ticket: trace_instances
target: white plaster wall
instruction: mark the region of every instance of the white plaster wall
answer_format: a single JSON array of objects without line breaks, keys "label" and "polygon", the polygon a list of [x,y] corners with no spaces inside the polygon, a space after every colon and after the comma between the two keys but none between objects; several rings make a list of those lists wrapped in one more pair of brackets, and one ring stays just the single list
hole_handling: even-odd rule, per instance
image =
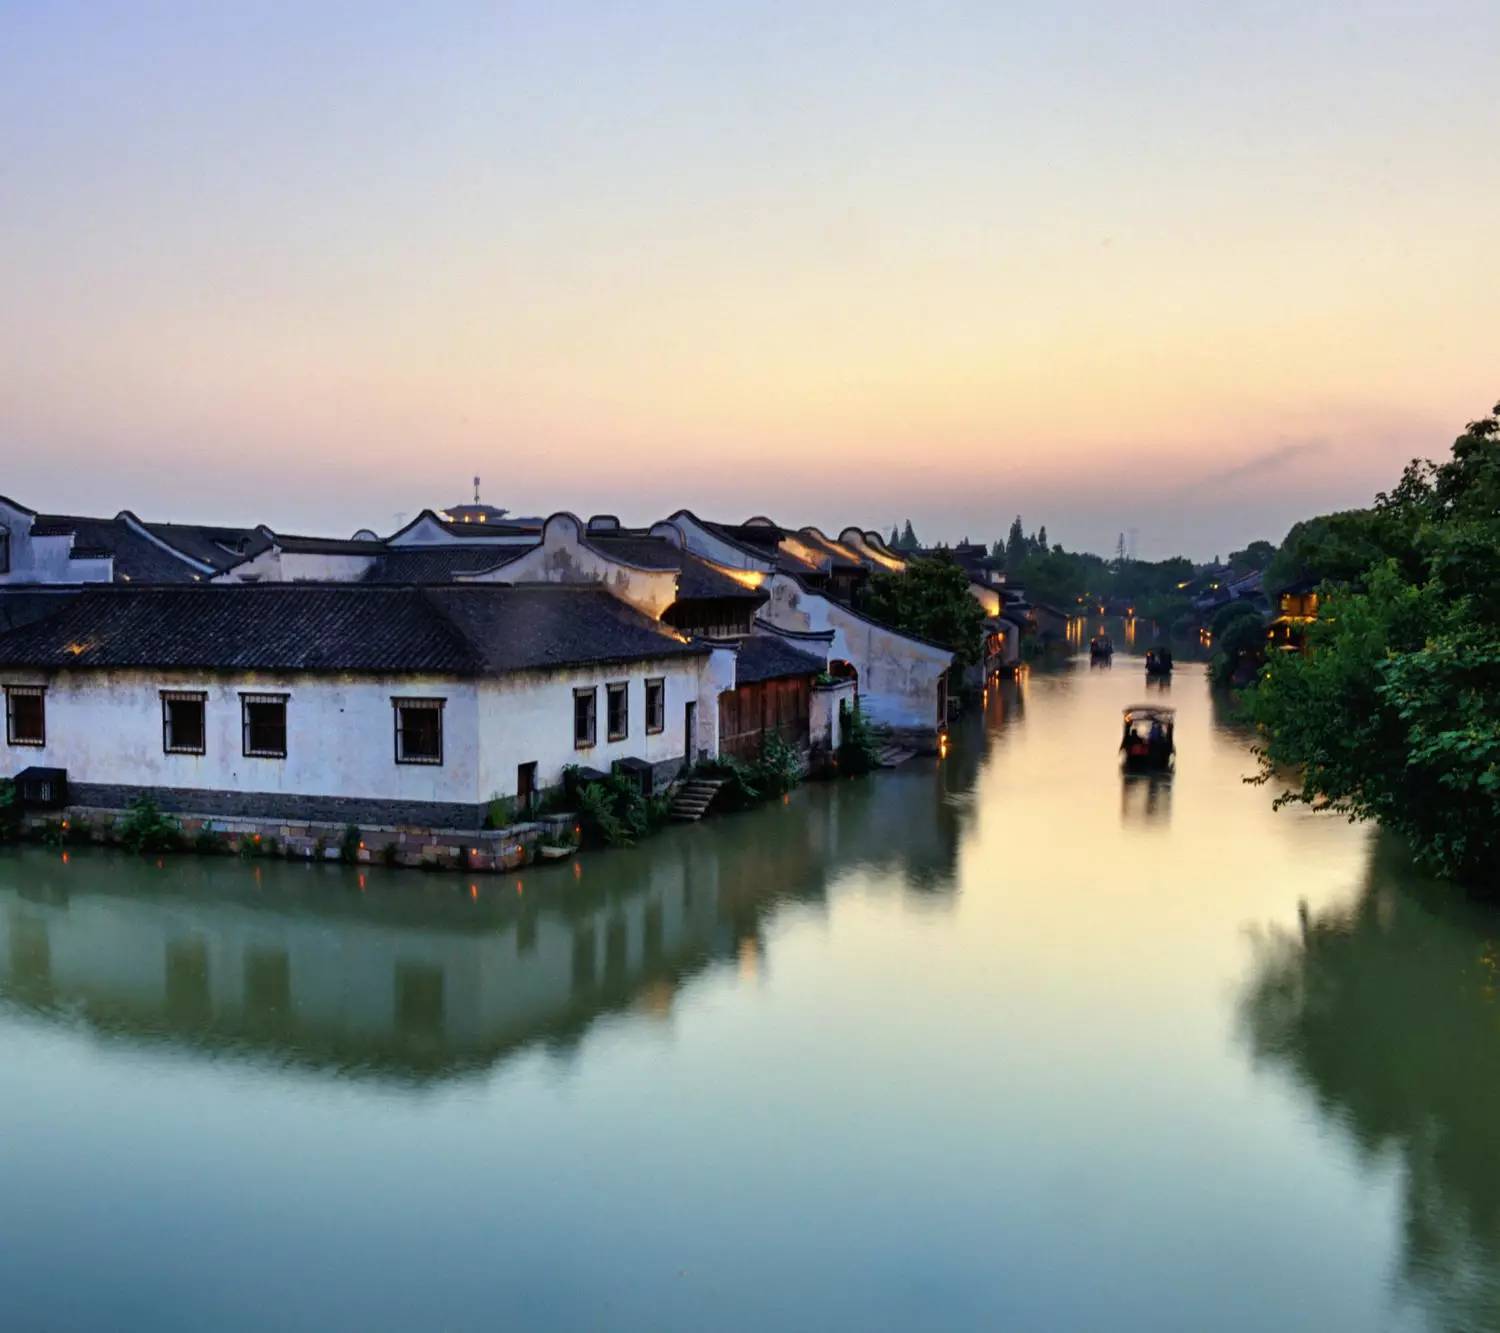
[{"label": "white plaster wall", "polygon": [[[638,758],[657,764],[685,755],[685,703],[699,698],[706,658],[693,657],[579,668],[551,673],[524,673],[484,680],[479,687],[478,721],[481,761],[478,777],[481,800],[516,794],[519,764],[536,761],[538,786],[551,787],[561,783],[563,768],[571,763],[608,772],[616,759]],[[596,744],[583,750],[573,747],[574,689],[596,686]],[[606,684],[626,681],[629,689],[628,735],[624,740],[609,742]],[[666,682],[664,730],[653,735],[645,731],[645,680],[662,676]],[[705,708],[699,703],[700,739]]]},{"label": "white plaster wall", "polygon": [[647,569],[616,560],[589,546],[582,538],[582,523],[572,515],[552,515],[545,524],[542,542],[529,552],[492,571],[463,578],[465,582],[592,584],[606,588],[616,597],[656,621],[677,599],[678,571]]},{"label": "white plaster wall", "polygon": [[234,566],[215,578],[216,582],[252,582],[263,583],[309,581],[326,582],[356,582],[363,578],[373,564],[375,557],[361,554],[286,552],[273,546],[251,559]]},{"label": "white plaster wall", "polygon": [[[768,573],[775,567],[771,560],[750,554],[707,529],[683,511],[672,516],[670,522],[680,531],[689,550],[731,568],[757,570]],[[656,526],[651,531],[655,534]]]},{"label": "white plaster wall", "polygon": [[899,727],[936,727],[938,723],[939,682],[953,655],[859,617],[837,602],[802,587],[788,575],[778,573],[770,581],[771,599],[759,614],[773,625],[795,630],[834,630],[834,641],[828,652],[829,659],[844,658],[858,671],[861,706],[873,721]]},{"label": "white plaster wall", "polygon": [[35,537],[31,535],[32,516],[0,501],[0,522],[9,529],[10,570],[0,576],[0,586],[11,584],[68,584],[110,582],[113,578],[113,558],[72,560],[69,554],[74,541],[71,534]]},{"label": "white plaster wall", "polygon": [[998,590],[970,580],[968,587],[968,591],[984,610],[988,617],[998,617],[1003,609],[1003,600]]},{"label": "white plaster wall", "polygon": [[843,742],[840,703],[845,703],[852,709],[855,703],[855,682],[845,680],[830,686],[815,686],[811,692],[809,715],[811,745],[815,748],[837,749]]},{"label": "white plaster wall", "polygon": [[[266,674],[208,678],[184,672],[90,671],[44,673],[0,672],[2,682],[46,684],[46,747],[5,746],[3,771],[12,774],[31,764],[64,768],[75,782],[471,803],[479,801],[477,691],[474,682],[433,676],[385,678]],[[440,766],[395,763],[392,696],[444,697],[444,761]],[[244,757],[242,753],[240,692],[288,693],[286,759]],[[163,753],[161,689],[205,689],[206,752],[203,756]]]}]

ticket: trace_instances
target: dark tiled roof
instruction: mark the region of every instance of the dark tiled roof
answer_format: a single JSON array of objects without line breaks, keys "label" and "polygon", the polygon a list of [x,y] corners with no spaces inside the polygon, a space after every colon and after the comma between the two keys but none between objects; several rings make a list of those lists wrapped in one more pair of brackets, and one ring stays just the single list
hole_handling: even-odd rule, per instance
[{"label": "dark tiled roof", "polygon": [[748,587],[712,564],[662,538],[637,535],[618,536],[596,530],[588,534],[586,541],[599,551],[627,563],[654,569],[674,569],[679,571],[678,600],[738,599],[762,603],[769,595],[760,589]]},{"label": "dark tiled roof", "polygon": [[175,583],[192,582],[199,571],[186,560],[165,549],[131,527],[125,520],[61,515],[39,515],[33,523],[32,534],[37,536],[73,534],[73,554],[79,558],[106,554],[114,557],[114,578],[140,583]]},{"label": "dark tiled roof", "polygon": [[288,553],[323,554],[380,555],[389,549],[382,540],[350,539],[295,535],[276,533],[273,543],[282,551]]},{"label": "dark tiled roof", "polygon": [[271,542],[264,532],[256,528],[178,523],[142,522],[144,526],[155,536],[193,559],[209,565],[216,571],[221,571],[269,549]]},{"label": "dark tiled roof", "polygon": [[456,576],[486,570],[507,562],[530,550],[532,546],[455,545],[436,547],[386,547],[364,577],[364,581],[374,583],[439,584],[453,582]]},{"label": "dark tiled roof", "polygon": [[740,643],[736,669],[736,684],[740,685],[773,679],[798,676],[817,675],[826,670],[826,662],[787,643],[772,635],[753,634]]},{"label": "dark tiled roof", "polygon": [[423,593],[476,649],[487,672],[501,673],[567,665],[707,654],[708,646],[688,639],[637,612],[605,590],[580,585],[530,585],[518,587],[476,584],[427,588]]},{"label": "dark tiled roof", "polygon": [[602,590],[550,585],[532,588],[479,585],[428,588],[303,584],[202,585],[189,588],[102,588],[86,590],[54,616],[0,635],[0,666],[58,668],[124,667],[215,670],[422,672],[467,675],[705,653],[709,650],[651,622]]}]

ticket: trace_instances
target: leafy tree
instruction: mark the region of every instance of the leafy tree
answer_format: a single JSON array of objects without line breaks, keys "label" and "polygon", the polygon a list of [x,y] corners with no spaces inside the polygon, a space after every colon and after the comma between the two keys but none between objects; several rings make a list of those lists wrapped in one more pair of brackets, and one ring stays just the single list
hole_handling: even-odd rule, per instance
[{"label": "leafy tree", "polygon": [[1038,530],[1033,541],[1033,550],[1035,554],[1045,555],[1049,549],[1046,527],[1042,525]]},{"label": "leafy tree", "polygon": [[911,560],[903,572],[877,571],[871,577],[863,607],[864,612],[892,627],[950,648],[958,665],[969,665],[981,660],[986,615],[976,599],[969,593],[969,575],[949,557],[935,557]]},{"label": "leafy tree", "polygon": [[[1500,592],[1500,422],[1496,415],[1468,425],[1447,462],[1410,464],[1396,489],[1377,498],[1375,509],[1317,519],[1293,529],[1277,558],[1290,554],[1324,579],[1322,607],[1301,655],[1283,654],[1265,668],[1247,701],[1250,714],[1262,733],[1262,780],[1294,770],[1293,784],[1279,797],[1382,822],[1405,836],[1415,852],[1443,874],[1468,880],[1491,874],[1500,849]],[[1357,556],[1372,548],[1380,553],[1361,569]]]},{"label": "leafy tree", "polygon": [[1017,514],[1010,528],[1005,550],[1007,569],[1018,570],[1028,553],[1021,518]]},{"label": "leafy tree", "polygon": [[1277,553],[1278,548],[1274,543],[1264,540],[1257,540],[1251,542],[1245,549],[1230,552],[1229,563],[1231,567],[1264,570]]}]

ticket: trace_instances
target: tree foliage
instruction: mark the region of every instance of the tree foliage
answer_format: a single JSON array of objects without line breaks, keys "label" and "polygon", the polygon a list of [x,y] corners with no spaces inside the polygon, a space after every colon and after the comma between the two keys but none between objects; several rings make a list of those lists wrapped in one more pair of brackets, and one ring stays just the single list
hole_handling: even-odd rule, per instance
[{"label": "tree foliage", "polygon": [[1381,495],[1371,510],[1326,516],[1296,526],[1276,559],[1323,580],[1323,603],[1301,654],[1281,654],[1267,666],[1248,698],[1249,713],[1262,733],[1262,779],[1296,773],[1279,800],[1302,802],[1389,825],[1407,838],[1415,852],[1443,874],[1469,880],[1492,874],[1500,848],[1500,593],[1500,422],[1493,416],[1470,424],[1445,463],[1413,462],[1393,491]]},{"label": "tree foliage", "polygon": [[910,560],[903,572],[879,571],[873,573],[861,609],[868,615],[896,629],[940,644],[952,650],[958,665],[970,665],[981,659],[986,616],[983,609],[969,591],[969,575],[949,557]]}]

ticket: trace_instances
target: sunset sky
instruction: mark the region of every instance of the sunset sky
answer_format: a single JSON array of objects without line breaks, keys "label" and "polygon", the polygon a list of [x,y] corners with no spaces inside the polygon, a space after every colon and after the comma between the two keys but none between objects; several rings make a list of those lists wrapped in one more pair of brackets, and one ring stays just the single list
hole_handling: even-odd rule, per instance
[{"label": "sunset sky", "polygon": [[1500,395],[1500,120],[1495,93],[1500,4],[1475,3],[1047,4],[580,4],[0,4],[0,491],[38,509],[237,521],[340,534],[464,498],[477,471],[488,500],[528,514],[561,508],[647,519],[684,504],[712,517],[882,526],[910,516],[923,539],[1001,536],[1016,511],[1071,547],[1112,549],[1117,531],[1137,529],[1141,556],[1222,553],[1311,512],[1365,502],[1414,454],[1435,454]]}]

